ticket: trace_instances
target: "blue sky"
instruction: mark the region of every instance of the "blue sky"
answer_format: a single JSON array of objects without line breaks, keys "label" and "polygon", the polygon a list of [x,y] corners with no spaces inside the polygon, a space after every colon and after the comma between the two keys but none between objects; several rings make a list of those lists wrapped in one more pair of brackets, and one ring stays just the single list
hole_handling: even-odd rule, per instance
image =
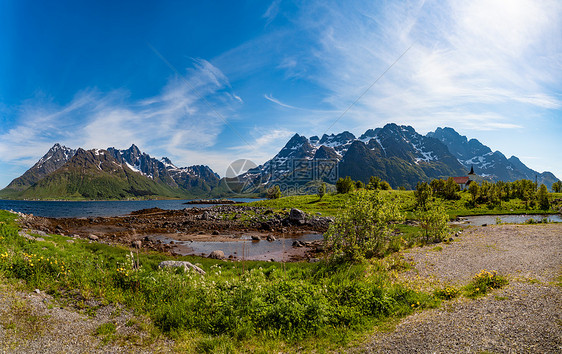
[{"label": "blue sky", "polygon": [[[261,163],[272,157],[294,133],[310,136],[347,130],[357,135],[390,122],[410,125],[423,134],[446,125],[509,156],[516,155],[531,168],[541,171],[548,170],[562,177],[562,1],[477,0],[473,1],[158,1],[4,1],[0,2],[0,184],[1,188],[27,170],[56,142],[75,148],[127,148],[134,143],[154,157],[168,156],[176,165],[206,164],[223,176],[230,162],[242,157]],[[342,113],[399,58],[396,63],[342,117]]]}]

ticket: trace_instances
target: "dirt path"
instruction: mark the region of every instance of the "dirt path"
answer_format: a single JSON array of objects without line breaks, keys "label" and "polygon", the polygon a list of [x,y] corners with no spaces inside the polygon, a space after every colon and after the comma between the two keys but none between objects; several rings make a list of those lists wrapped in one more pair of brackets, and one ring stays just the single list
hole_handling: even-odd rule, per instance
[{"label": "dirt path", "polygon": [[464,285],[481,269],[496,270],[510,279],[510,285],[483,298],[472,300],[461,298],[448,303],[437,309],[417,313],[402,320],[391,333],[376,333],[367,345],[359,350],[380,353],[394,352],[399,353],[425,352],[438,353],[478,353],[482,352],[503,353],[562,353],[562,287],[556,284],[562,274],[562,224],[542,225],[502,225],[472,228],[452,243],[428,246],[404,253],[405,258],[415,261],[415,269],[401,274],[400,280],[422,288],[434,288],[445,284]]}]

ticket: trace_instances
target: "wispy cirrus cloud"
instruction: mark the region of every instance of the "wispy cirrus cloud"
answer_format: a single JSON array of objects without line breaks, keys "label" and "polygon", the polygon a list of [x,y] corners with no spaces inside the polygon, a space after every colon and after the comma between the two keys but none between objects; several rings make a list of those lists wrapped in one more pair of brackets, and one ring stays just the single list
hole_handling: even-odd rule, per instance
[{"label": "wispy cirrus cloud", "polygon": [[269,94],[264,94],[264,98],[269,101],[274,103],[282,107],[291,109],[295,109],[300,110],[300,108],[284,103],[273,97],[273,95]]},{"label": "wispy cirrus cloud", "polygon": [[[411,50],[349,111],[335,131],[349,125],[366,128],[390,121],[399,121],[419,127],[436,126],[432,118],[448,113],[447,124],[459,127],[496,129],[519,128],[520,124],[505,123],[504,120],[517,117],[535,109],[557,109],[561,107],[560,96],[552,93],[551,84],[562,79],[560,61],[562,4],[555,1],[538,2],[521,0],[517,1],[449,1],[445,2],[415,1],[395,3],[361,3],[354,7],[343,6],[335,2],[309,5],[301,18],[314,31],[321,46],[316,55],[316,65],[322,68],[318,75],[309,77],[332,92],[325,99],[336,107],[343,108],[357,97],[411,44]],[[486,119],[487,125],[473,124]],[[559,67],[553,76],[553,66]]]},{"label": "wispy cirrus cloud", "polygon": [[220,69],[203,59],[193,59],[194,67],[188,68],[185,78],[191,84],[187,86],[183,79],[176,76],[171,77],[158,95],[140,100],[131,100],[127,91],[119,90],[103,93],[94,89],[81,91],[66,105],[58,105],[48,98],[28,100],[18,108],[18,119],[10,128],[0,132],[0,159],[4,162],[29,167],[57,141],[72,147],[96,148],[116,147],[125,148],[134,143],[154,154],[168,155],[178,164],[186,163],[203,163],[207,161],[203,151],[217,143],[217,137],[224,128],[226,117],[242,103],[242,99],[233,91],[227,78]]},{"label": "wispy cirrus cloud", "polygon": [[278,13],[279,13],[281,0],[274,0],[270,5],[262,16],[263,19],[264,17],[267,21],[267,24],[271,23],[277,17]]}]

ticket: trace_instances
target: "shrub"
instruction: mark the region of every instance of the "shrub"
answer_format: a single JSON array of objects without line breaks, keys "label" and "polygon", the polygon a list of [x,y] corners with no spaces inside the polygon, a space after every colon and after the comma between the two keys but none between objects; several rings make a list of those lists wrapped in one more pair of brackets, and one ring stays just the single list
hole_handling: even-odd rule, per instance
[{"label": "shrub", "polygon": [[540,209],[544,210],[548,210],[550,207],[550,205],[548,197],[548,192],[547,187],[543,184],[541,184],[538,192],[537,193],[537,198],[539,206]]},{"label": "shrub", "polygon": [[414,195],[416,199],[416,204],[420,209],[425,210],[427,209],[427,205],[431,196],[432,196],[432,190],[428,183],[424,182],[418,182],[416,186],[416,190],[414,191]]},{"label": "shrub", "polygon": [[322,199],[326,193],[326,188],[327,190],[326,184],[327,183],[323,182],[322,183],[318,188],[317,194],[320,199]]},{"label": "shrub", "polygon": [[344,194],[351,192],[354,190],[355,184],[352,179],[348,176],[344,178],[339,178],[336,183],[336,187],[337,193]]},{"label": "shrub", "polygon": [[348,200],[342,212],[330,226],[324,236],[326,246],[332,250],[331,258],[354,262],[382,254],[393,229],[389,223],[402,220],[403,216],[399,211],[397,203],[392,200],[386,201],[376,192],[372,193],[361,191]]},{"label": "shrub", "polygon": [[267,194],[267,198],[270,199],[279,199],[281,196],[281,191],[279,186],[277,185],[274,186],[268,189]]},{"label": "shrub", "polygon": [[450,230],[448,224],[449,218],[444,208],[441,204],[434,204],[426,209],[419,208],[416,212],[416,216],[419,221],[419,226],[422,228],[423,232],[424,241],[428,243],[433,241],[436,242],[440,242],[444,240],[448,237]]},{"label": "shrub", "polygon": [[380,189],[381,180],[379,177],[375,176],[371,176],[368,183],[367,188],[367,189],[372,190],[376,190]]}]

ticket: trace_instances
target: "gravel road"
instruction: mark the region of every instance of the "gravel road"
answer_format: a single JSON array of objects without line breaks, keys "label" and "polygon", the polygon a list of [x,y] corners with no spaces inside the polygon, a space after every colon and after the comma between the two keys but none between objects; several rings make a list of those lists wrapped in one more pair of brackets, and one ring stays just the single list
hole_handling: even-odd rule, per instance
[{"label": "gravel road", "polygon": [[559,284],[562,273],[562,224],[541,225],[499,225],[471,228],[450,244],[431,245],[404,253],[405,258],[415,262],[415,269],[401,274],[402,281],[428,288],[449,284],[460,286],[468,283],[481,269],[496,270],[510,279],[510,286],[494,291],[488,296],[475,300],[461,298],[446,303],[439,308],[420,312],[403,319],[392,332],[374,334],[367,345],[356,349],[362,352],[385,353],[549,353],[562,353],[562,288]]}]

